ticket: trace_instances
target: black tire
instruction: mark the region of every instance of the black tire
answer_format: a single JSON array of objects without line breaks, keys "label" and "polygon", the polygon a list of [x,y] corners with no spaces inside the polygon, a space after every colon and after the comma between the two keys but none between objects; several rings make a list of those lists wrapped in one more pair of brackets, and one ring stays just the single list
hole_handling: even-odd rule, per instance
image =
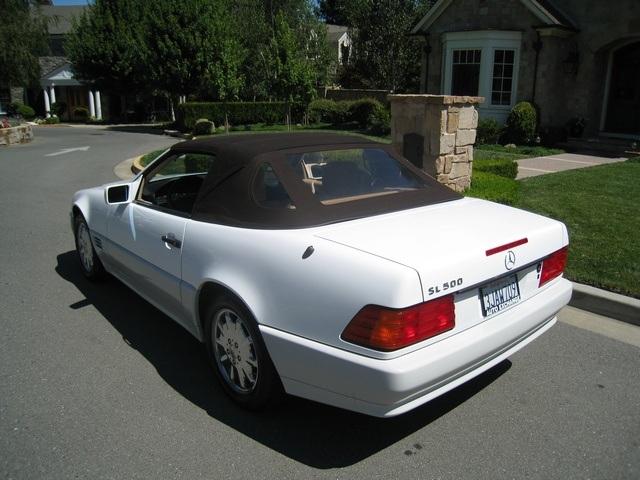
[{"label": "black tire", "polygon": [[[229,296],[223,296],[211,304],[206,314],[205,323],[206,344],[209,361],[224,391],[237,403],[243,407],[252,410],[261,410],[268,406],[275,405],[281,398],[283,391],[281,381],[269,356],[255,319],[245,306],[234,298]],[[227,336],[224,329],[233,326],[233,331],[227,330]]]},{"label": "black tire", "polygon": [[88,225],[82,215],[76,215],[74,222],[74,233],[76,249],[81,269],[85,277],[92,281],[98,281],[104,279],[106,275],[104,267],[96,253],[93,243]]}]

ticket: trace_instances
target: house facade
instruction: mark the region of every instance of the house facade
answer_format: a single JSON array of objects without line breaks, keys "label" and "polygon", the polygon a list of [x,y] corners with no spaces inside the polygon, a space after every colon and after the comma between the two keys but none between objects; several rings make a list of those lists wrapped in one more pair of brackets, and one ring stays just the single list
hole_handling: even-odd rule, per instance
[{"label": "house facade", "polygon": [[335,64],[340,66],[343,62],[347,62],[349,58],[351,45],[351,40],[348,31],[348,27],[344,26],[330,24],[326,24],[327,36],[327,40],[330,50],[334,56],[333,60],[337,63]]},{"label": "house facade", "polygon": [[22,102],[31,106],[39,117],[49,117],[54,103],[66,103],[66,109],[62,116],[62,120],[83,120],[87,118],[79,112],[86,111],[91,118],[99,120],[108,115],[109,107],[109,98],[101,95],[100,91],[93,89],[75,79],[70,63],[65,56],[64,47],[65,38],[71,29],[74,17],[81,15],[86,7],[82,6],[54,6],[49,2],[41,2],[40,10],[42,14],[48,18],[48,32],[49,54],[39,58],[41,72],[40,87],[36,88],[12,87],[4,93],[0,92],[0,112],[10,102]]},{"label": "house facade", "polygon": [[438,0],[424,17],[416,24],[411,33],[424,37],[421,91],[427,93],[480,96],[485,97],[485,103],[479,107],[480,118],[494,118],[503,123],[514,104],[522,100],[530,101],[538,107],[540,126],[561,127],[580,119],[588,136],[596,135],[640,139],[640,0],[612,0],[608,2],[593,0]]}]

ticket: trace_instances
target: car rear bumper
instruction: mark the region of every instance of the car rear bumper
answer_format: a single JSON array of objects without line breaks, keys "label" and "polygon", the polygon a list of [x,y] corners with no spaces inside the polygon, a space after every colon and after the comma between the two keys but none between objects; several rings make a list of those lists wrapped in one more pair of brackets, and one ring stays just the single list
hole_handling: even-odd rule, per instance
[{"label": "car rear bumper", "polygon": [[496,365],[548,330],[556,321],[555,314],[570,301],[572,287],[569,281],[560,277],[537,295],[519,305],[473,327],[421,349],[393,359],[385,360],[370,358],[293,335],[262,325],[260,326],[266,345],[287,393],[377,417],[391,417],[407,412],[456,387]]}]

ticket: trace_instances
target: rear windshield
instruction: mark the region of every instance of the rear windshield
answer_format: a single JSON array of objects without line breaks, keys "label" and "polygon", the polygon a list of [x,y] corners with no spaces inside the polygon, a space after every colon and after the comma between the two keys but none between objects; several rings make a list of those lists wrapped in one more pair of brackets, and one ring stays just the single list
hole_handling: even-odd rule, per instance
[{"label": "rear windshield", "polygon": [[391,195],[404,191],[420,190],[432,187],[425,179],[421,178],[383,150],[376,148],[357,148],[340,150],[319,151],[287,155],[288,165],[292,168],[296,176],[323,205],[330,205],[355,201],[368,198]]}]

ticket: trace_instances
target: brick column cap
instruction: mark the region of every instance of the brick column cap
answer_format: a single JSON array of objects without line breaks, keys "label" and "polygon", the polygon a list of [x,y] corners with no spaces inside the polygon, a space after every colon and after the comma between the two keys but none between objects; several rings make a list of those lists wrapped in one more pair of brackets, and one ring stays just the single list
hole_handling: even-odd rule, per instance
[{"label": "brick column cap", "polygon": [[390,102],[411,103],[438,104],[444,105],[461,104],[470,104],[472,105],[484,103],[485,97],[467,96],[439,95],[425,94],[393,94],[386,96]]}]

